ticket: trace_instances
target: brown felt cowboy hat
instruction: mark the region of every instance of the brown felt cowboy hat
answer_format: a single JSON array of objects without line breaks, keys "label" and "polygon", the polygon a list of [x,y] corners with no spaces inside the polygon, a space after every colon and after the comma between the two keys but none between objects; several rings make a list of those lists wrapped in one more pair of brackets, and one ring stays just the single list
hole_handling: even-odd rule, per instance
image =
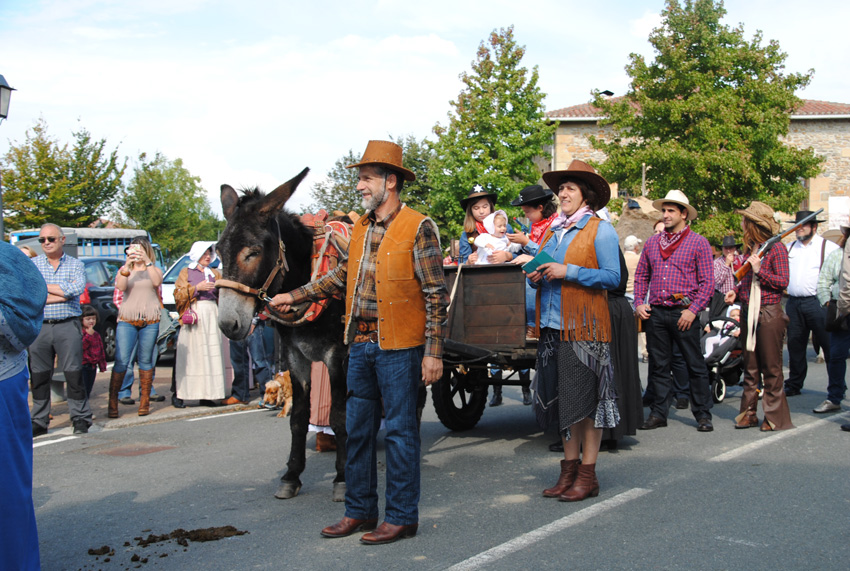
[{"label": "brown felt cowboy hat", "polygon": [[578,179],[583,181],[589,185],[599,195],[599,203],[594,205],[588,205],[595,210],[599,210],[606,206],[610,199],[610,186],[606,180],[600,175],[591,166],[584,162],[576,159],[572,161],[566,170],[556,171],[551,171],[543,174],[542,178],[551,189],[558,189],[565,179]]},{"label": "brown felt cowboy hat", "polygon": [[664,203],[673,203],[685,207],[688,211],[688,220],[692,221],[698,218],[698,211],[692,206],[691,206],[687,197],[683,192],[684,191],[673,189],[675,190],[670,190],[664,198],[653,201],[653,208],[660,211]]},{"label": "brown felt cowboy hat", "polygon": [[461,208],[465,211],[468,204],[482,198],[489,198],[492,203],[495,203],[498,194],[491,192],[487,192],[480,184],[476,184],[467,197],[459,201]]},{"label": "brown felt cowboy hat", "polygon": [[386,167],[403,175],[404,180],[409,181],[415,181],[415,174],[402,166],[402,147],[390,141],[372,140],[368,142],[367,147],[359,163],[349,165],[345,168],[353,168],[357,167],[378,165]]},{"label": "brown felt cowboy hat", "polygon": [[745,209],[739,209],[735,211],[740,214],[746,219],[768,230],[773,234],[777,234],[780,229],[780,223],[776,218],[774,210],[765,203],[758,201],[754,201]]}]

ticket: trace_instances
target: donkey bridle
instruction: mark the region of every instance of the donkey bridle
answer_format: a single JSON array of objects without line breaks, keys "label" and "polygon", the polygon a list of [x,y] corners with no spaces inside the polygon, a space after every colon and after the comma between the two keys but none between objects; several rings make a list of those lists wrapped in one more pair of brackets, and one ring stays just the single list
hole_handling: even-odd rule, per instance
[{"label": "donkey bridle", "polygon": [[279,225],[275,219],[278,233],[279,257],[262,287],[258,288],[253,288],[236,281],[223,279],[216,280],[215,287],[231,289],[250,296],[255,296],[263,302],[269,304],[272,300],[267,293],[270,286],[279,273],[283,276],[289,271],[288,264],[286,260],[286,252],[285,245],[282,240]]}]

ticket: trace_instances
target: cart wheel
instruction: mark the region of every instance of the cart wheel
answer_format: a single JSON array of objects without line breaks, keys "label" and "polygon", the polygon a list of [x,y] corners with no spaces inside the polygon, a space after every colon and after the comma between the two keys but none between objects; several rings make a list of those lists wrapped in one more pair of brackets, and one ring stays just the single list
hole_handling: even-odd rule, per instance
[{"label": "cart wheel", "polygon": [[437,382],[432,385],[432,398],[436,413],[442,424],[451,430],[462,431],[474,428],[482,415],[486,404],[487,394],[487,385],[483,383],[487,370],[477,369],[470,370],[463,373],[454,367],[444,369],[443,377]]},{"label": "cart wheel", "polygon": [[711,387],[712,391],[712,398],[715,403],[721,403],[725,399],[726,393],[726,384],[722,376],[717,376],[716,381],[712,383]]}]

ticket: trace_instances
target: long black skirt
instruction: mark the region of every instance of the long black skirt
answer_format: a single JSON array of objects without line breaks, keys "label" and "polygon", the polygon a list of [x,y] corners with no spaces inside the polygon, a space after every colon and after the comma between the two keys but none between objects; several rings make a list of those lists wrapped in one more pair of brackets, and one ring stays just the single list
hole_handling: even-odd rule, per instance
[{"label": "long black skirt", "polygon": [[612,329],[612,340],[610,347],[616,391],[618,396],[617,405],[620,415],[620,422],[616,427],[603,429],[603,440],[617,440],[627,435],[635,435],[637,429],[644,421],[640,380],[638,366],[637,331],[635,317],[631,304],[625,297],[617,297],[609,295],[608,300]]}]

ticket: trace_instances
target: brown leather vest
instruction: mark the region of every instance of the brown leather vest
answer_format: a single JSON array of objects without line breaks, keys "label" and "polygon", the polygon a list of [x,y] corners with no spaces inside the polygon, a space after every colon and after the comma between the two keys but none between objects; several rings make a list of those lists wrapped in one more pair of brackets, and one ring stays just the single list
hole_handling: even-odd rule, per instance
[{"label": "brown leather vest", "polygon": [[[424,345],[426,324],[425,301],[420,281],[415,276],[413,250],[418,229],[422,223],[432,223],[424,216],[404,205],[388,228],[379,246],[375,260],[375,275],[378,304],[378,341],[381,349],[401,349]],[[353,300],[356,293],[360,274],[360,266],[366,255],[366,235],[370,225],[357,222],[354,227],[349,249],[346,295],[346,317],[345,340],[348,345],[355,335],[352,317]]]}]

